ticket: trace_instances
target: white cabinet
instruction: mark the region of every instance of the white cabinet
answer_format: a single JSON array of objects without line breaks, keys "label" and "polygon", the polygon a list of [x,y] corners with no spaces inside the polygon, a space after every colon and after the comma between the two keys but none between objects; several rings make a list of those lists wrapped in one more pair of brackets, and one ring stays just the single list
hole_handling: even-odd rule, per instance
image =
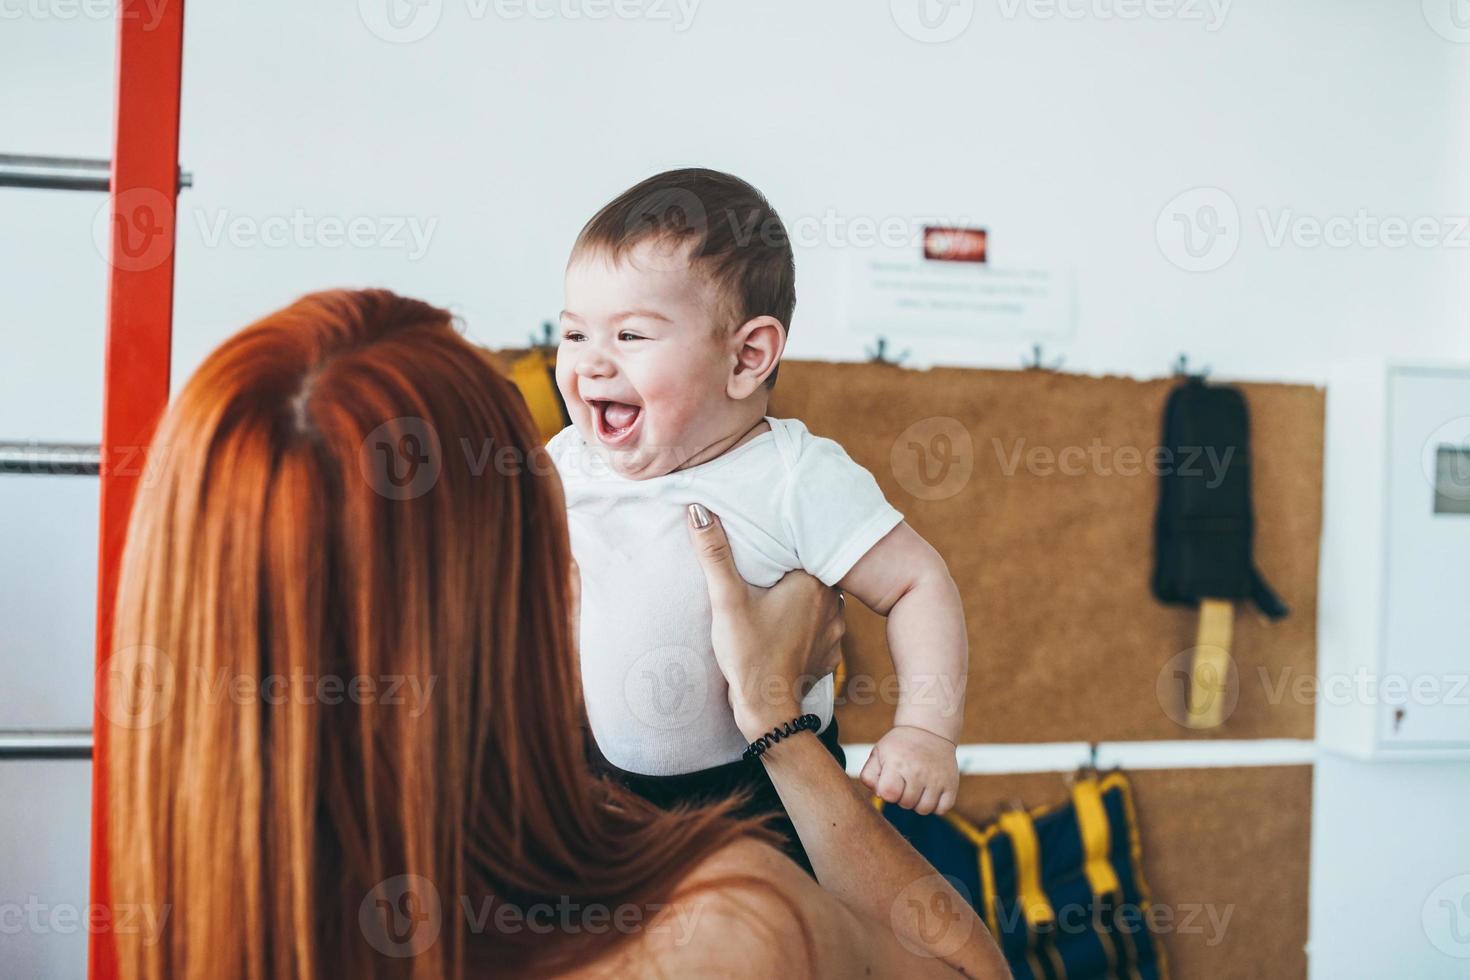
[{"label": "white cabinet", "polygon": [[1470,367],[1387,364],[1346,364],[1333,373],[1328,384],[1323,530],[1319,584],[1319,646],[1318,739],[1325,748],[1362,758],[1470,758]]}]

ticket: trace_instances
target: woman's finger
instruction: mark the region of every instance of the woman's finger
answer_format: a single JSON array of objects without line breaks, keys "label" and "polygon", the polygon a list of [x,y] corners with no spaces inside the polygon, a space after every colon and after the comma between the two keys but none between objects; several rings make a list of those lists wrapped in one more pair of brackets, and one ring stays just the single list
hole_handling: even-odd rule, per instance
[{"label": "woman's finger", "polygon": [[845,633],[845,624],[843,620],[841,594],[839,590],[822,587],[819,581],[809,576],[789,576],[782,581],[792,580],[794,586],[817,587],[813,593],[818,610],[819,629],[814,636],[806,669],[813,681],[828,676],[836,671],[842,659],[841,639]]},{"label": "woman's finger", "polygon": [[842,656],[841,640],[845,633],[845,628],[839,619],[830,624],[825,628],[821,642],[821,646],[825,651],[822,661],[818,666],[825,668],[821,673],[829,672],[835,669]]},{"label": "woman's finger", "polygon": [[835,673],[841,664],[843,657],[843,651],[839,641],[834,643],[828,650],[815,674],[819,679]]},{"label": "woman's finger", "polygon": [[728,540],[718,517],[701,505],[696,503],[688,506],[688,517],[691,540],[705,576],[712,605],[730,608],[743,599],[746,593],[746,585],[735,565]]}]

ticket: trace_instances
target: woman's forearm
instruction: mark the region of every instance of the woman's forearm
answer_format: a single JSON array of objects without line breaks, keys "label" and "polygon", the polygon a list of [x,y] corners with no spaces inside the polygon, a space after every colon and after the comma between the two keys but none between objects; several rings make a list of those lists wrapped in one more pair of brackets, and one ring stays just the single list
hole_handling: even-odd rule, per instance
[{"label": "woman's forearm", "polygon": [[[887,924],[902,945],[973,977],[1002,980],[1010,975],[998,948],[967,902],[871,808],[818,739],[805,733],[772,744],[762,758],[822,886],[862,921]],[[810,576],[793,572],[769,590],[753,590],[738,574],[721,523],[698,504],[690,506],[690,535],[709,586],[713,619],[710,637],[722,672],[730,684],[730,700],[738,727],[751,740],[796,716],[800,710],[795,679],[809,672],[814,654],[823,660],[841,638],[840,619],[828,620],[838,609],[835,597]]]},{"label": "woman's forearm", "polygon": [[867,918],[890,926],[906,948],[939,958],[968,976],[982,978],[1007,978],[1011,976],[997,945],[973,909],[935,869],[909,845],[867,801],[816,738],[803,735],[774,744],[762,758],[822,886]]}]

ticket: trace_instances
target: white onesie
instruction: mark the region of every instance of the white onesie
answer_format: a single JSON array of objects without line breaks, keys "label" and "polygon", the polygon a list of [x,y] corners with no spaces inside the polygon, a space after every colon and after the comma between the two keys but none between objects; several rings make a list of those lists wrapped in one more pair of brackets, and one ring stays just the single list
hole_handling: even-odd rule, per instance
[{"label": "white onesie", "polygon": [[[736,726],[727,699],[727,685],[714,658],[711,642],[712,617],[705,580],[689,539],[686,505],[698,501],[717,514],[725,526],[738,572],[753,586],[770,587],[789,571],[800,568],[832,586],[903,518],[886,500],[873,477],[832,440],[813,436],[799,420],[767,418],[770,430],[708,462],[643,481],[618,476],[571,425],[547,443],[565,489],[572,553],[581,570],[580,662],[586,705],[594,737],[607,760],[623,770],[650,775],[682,774],[737,761],[748,744]],[[803,702],[803,711],[818,714],[825,729],[834,711],[831,677],[819,683]]]}]

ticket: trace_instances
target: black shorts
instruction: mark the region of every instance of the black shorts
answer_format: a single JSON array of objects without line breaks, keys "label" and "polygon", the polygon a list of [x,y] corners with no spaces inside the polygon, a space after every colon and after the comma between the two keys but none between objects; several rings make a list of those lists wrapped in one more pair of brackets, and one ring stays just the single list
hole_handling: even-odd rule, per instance
[{"label": "black shorts", "polygon": [[[774,815],[767,825],[785,838],[784,851],[811,875],[812,869],[810,862],[763,763],[758,760],[738,761],[712,768],[685,774],[662,776],[636,774],[616,767],[602,756],[589,732],[588,753],[594,771],[609,777],[660,808],[669,809],[681,803],[700,805],[724,799],[742,790],[748,794],[748,801],[734,814],[739,817]],[[846,758],[839,742],[838,724],[835,718],[817,737],[844,770]]]}]

